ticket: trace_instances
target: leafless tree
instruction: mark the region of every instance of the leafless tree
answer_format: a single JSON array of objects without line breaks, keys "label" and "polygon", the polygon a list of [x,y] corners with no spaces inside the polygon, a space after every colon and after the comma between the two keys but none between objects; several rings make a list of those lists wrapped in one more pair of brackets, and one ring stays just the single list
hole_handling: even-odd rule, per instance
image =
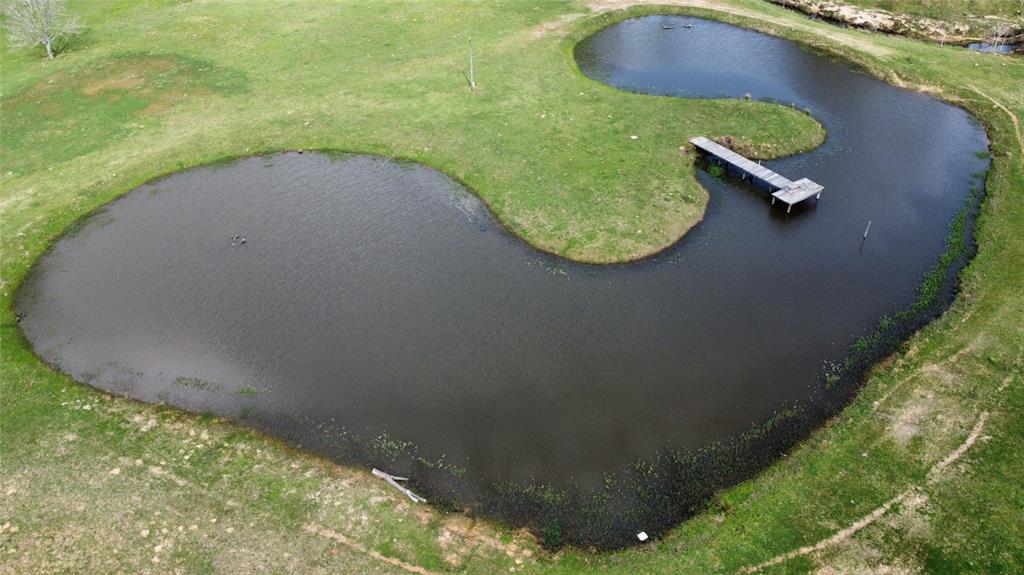
[{"label": "leafless tree", "polygon": [[990,44],[997,48],[1001,46],[1009,35],[1011,31],[1010,23],[1000,22],[994,25],[991,31],[990,40]]},{"label": "leafless tree", "polygon": [[53,59],[56,53],[62,49],[69,38],[80,33],[82,28],[77,18],[66,10],[66,0],[4,0],[3,5],[4,23],[8,41],[14,46],[23,47],[41,45],[45,48],[48,58]]}]

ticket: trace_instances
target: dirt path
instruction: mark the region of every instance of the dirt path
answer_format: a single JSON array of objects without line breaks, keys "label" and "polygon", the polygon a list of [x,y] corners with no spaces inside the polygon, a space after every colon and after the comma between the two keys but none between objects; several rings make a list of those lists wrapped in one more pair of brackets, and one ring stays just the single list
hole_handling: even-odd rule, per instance
[{"label": "dirt path", "polygon": [[349,548],[374,559],[399,568],[407,572],[422,575],[441,575],[428,570],[422,567],[405,562],[395,558],[385,556],[374,550],[370,549],[358,542],[342,534],[315,524],[306,525],[305,530],[310,533],[318,535],[342,544]]},{"label": "dirt path", "polygon": [[1004,111],[1010,118],[1014,126],[1016,138],[1022,155],[1024,157],[1024,138],[1022,135],[1019,118],[1009,109],[998,101],[974,86],[969,84],[970,88],[977,93],[990,101],[997,107]]},{"label": "dirt path", "polygon": [[[921,490],[921,486],[911,486],[885,502],[844,529],[812,545],[804,546],[786,553],[778,555],[760,564],[742,569],[740,573],[756,573],[794,558],[814,553],[846,541],[859,531],[880,519],[896,504],[906,501]],[[979,439],[989,416],[989,412],[982,412],[969,435],[962,444],[930,469],[927,476],[926,485],[934,484],[943,472],[962,457]]]}]

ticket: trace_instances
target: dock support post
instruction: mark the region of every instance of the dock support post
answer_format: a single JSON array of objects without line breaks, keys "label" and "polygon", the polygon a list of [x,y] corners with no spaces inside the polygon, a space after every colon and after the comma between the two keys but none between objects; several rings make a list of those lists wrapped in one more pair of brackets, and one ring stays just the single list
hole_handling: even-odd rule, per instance
[{"label": "dock support post", "polygon": [[787,208],[787,214],[790,213],[791,209],[793,204],[789,204]]},{"label": "dock support post", "polygon": [[776,199],[773,195],[771,202],[771,205],[774,205]]},{"label": "dock support post", "polygon": [[820,200],[821,195],[821,191],[819,191],[815,199],[817,200],[815,201]]}]

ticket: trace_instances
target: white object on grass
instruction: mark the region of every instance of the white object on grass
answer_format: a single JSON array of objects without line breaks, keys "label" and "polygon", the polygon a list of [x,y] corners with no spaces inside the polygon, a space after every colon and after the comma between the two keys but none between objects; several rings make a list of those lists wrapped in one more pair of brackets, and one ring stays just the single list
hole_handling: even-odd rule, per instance
[{"label": "white object on grass", "polygon": [[377,476],[383,479],[391,485],[411,499],[413,502],[420,503],[426,502],[426,499],[414,493],[410,490],[398,483],[398,481],[406,481],[409,479],[402,477],[394,476],[373,467],[372,471],[373,475]]}]

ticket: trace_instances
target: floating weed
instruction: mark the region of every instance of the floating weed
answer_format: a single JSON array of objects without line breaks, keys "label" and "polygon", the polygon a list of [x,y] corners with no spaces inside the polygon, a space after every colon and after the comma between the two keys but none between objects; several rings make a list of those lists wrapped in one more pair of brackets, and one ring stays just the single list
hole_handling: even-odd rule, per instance
[{"label": "floating weed", "polygon": [[563,534],[559,521],[555,520],[543,528],[541,537],[543,546],[550,548],[556,548],[563,545]]},{"label": "floating weed", "polygon": [[830,389],[840,382],[842,373],[842,365],[834,362],[826,362],[826,366],[824,372],[824,377],[823,377],[826,389]]},{"label": "floating weed", "polygon": [[566,276],[568,275],[566,271],[562,265],[558,263],[549,263],[545,265],[545,269],[549,274],[556,275]]},{"label": "floating weed", "polygon": [[411,442],[398,440],[391,437],[387,432],[383,432],[371,440],[367,448],[386,460],[392,461],[396,460],[399,456],[415,450],[415,445]]},{"label": "floating weed", "polygon": [[568,277],[568,273],[564,266],[559,262],[555,261],[551,258],[528,258],[525,260],[528,267],[539,267],[549,274]]},{"label": "floating weed", "polygon": [[247,403],[240,406],[237,413],[237,419],[244,421],[248,419],[253,416],[256,412],[255,406]]},{"label": "floating weed", "polygon": [[174,380],[174,385],[210,392],[216,392],[220,391],[222,387],[220,383],[213,381],[209,381],[193,377],[179,377]]},{"label": "floating weed", "polygon": [[880,319],[870,334],[859,338],[852,344],[846,357],[838,364],[827,364],[823,374],[826,389],[837,389],[839,397],[850,396],[855,393],[871,366],[893,352],[912,333],[942,313],[955,298],[960,273],[974,254],[974,235],[973,225],[985,190],[973,186],[964,205],[951,220],[945,239],[945,250],[924,276],[918,286],[917,298],[908,308]]},{"label": "floating weed", "polygon": [[244,397],[255,397],[268,390],[246,385],[241,385],[236,387],[235,387],[232,393],[237,396]]}]

